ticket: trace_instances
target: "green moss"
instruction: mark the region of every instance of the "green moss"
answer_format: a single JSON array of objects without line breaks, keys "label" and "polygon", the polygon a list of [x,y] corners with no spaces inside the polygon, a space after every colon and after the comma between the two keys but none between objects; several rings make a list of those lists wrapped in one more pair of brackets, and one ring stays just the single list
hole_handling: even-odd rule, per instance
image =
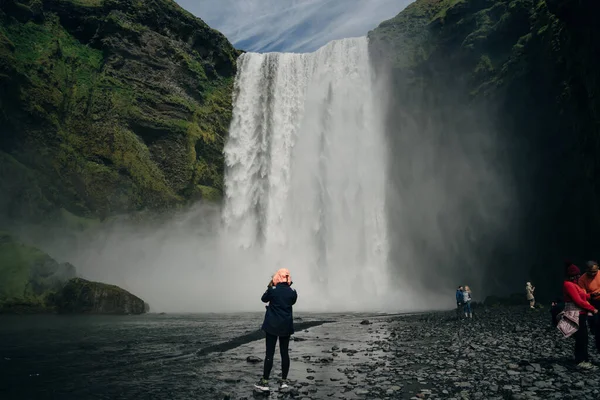
[{"label": "green moss", "polygon": [[199,185],[197,187],[201,195],[201,198],[209,202],[218,202],[220,201],[222,197],[222,192],[212,187]]},{"label": "green moss", "polygon": [[186,52],[181,49],[176,49],[176,53],[179,58],[184,62],[188,70],[192,72],[199,83],[206,80],[207,78],[204,67],[203,68],[202,64],[198,61],[199,57],[196,52],[196,54],[190,54]]},{"label": "green moss", "polygon": [[19,299],[28,299],[34,297],[30,284],[30,277],[32,268],[37,264],[42,264],[50,258],[47,255],[36,249],[16,242],[5,233],[0,236],[0,283],[0,302],[13,301]]},{"label": "green moss", "polygon": [[[220,33],[216,32],[169,0],[137,1],[98,1],[72,0],[68,2],[45,4],[44,19],[14,19],[10,13],[0,17],[0,83],[5,82],[7,90],[0,93],[0,104],[5,104],[0,113],[0,128],[10,144],[5,151],[34,175],[38,173],[54,195],[45,197],[53,207],[86,218],[145,209],[162,209],[187,201],[188,188],[200,184],[221,191],[223,170],[222,152],[231,115],[231,97],[237,52]],[[204,172],[196,176],[199,163]]]},{"label": "green moss", "polygon": [[63,282],[75,275],[74,267],[69,264],[59,264],[49,256],[38,249],[21,243],[6,233],[0,232],[0,312],[6,312],[13,308],[37,310],[52,307],[46,303],[48,295],[60,288]]},{"label": "green moss", "polygon": [[58,218],[59,226],[63,227],[68,230],[77,231],[84,231],[95,227],[100,224],[100,219],[95,219],[85,218],[75,215],[64,209],[59,210]]},{"label": "green moss", "polygon": [[103,5],[104,4],[104,0],[66,0],[76,5],[79,5],[89,7],[99,7]]},{"label": "green moss", "polygon": [[467,4],[467,0],[441,0],[437,6],[438,12],[433,16],[432,21],[434,21],[438,19],[444,19],[447,15],[449,10],[456,6],[457,5],[463,5]]}]

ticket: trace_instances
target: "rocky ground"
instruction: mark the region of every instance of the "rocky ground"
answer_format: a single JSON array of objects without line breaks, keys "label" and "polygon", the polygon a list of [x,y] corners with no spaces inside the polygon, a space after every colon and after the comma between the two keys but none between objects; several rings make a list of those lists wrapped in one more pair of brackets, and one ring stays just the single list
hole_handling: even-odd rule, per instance
[{"label": "rocky ground", "polygon": [[[211,357],[208,367],[197,372],[213,381],[210,398],[249,399],[253,398],[346,399],[552,399],[600,399],[600,373],[577,371],[572,360],[574,340],[563,339],[556,329],[551,327],[549,309],[531,310],[527,308],[513,307],[478,310],[472,320],[457,320],[453,312],[445,312],[393,317],[370,318],[370,324],[361,324],[362,317],[341,318],[337,321],[296,333],[296,340],[290,345],[292,361],[290,376],[294,384],[292,389],[282,392],[276,390],[276,378],[280,371],[280,359],[277,353],[271,383],[274,388],[268,396],[253,393],[252,384],[261,376],[262,362],[249,362],[248,357],[263,357],[263,341],[253,342]],[[600,359],[590,340],[590,353],[596,365]]]}]

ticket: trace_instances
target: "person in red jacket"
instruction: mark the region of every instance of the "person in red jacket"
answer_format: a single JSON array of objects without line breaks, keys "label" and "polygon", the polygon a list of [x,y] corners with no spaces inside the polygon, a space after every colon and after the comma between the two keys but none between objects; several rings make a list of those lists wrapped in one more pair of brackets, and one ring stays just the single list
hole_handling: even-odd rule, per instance
[{"label": "person in red jacket", "polygon": [[578,284],[578,280],[581,275],[579,268],[573,264],[567,267],[565,280],[563,284],[563,292],[566,309],[576,306],[580,310],[579,315],[579,327],[577,331],[573,336],[575,337],[575,360],[578,366],[583,369],[595,369],[596,367],[589,362],[588,347],[587,316],[588,312],[595,314],[599,311],[589,303],[590,295],[585,292]]}]

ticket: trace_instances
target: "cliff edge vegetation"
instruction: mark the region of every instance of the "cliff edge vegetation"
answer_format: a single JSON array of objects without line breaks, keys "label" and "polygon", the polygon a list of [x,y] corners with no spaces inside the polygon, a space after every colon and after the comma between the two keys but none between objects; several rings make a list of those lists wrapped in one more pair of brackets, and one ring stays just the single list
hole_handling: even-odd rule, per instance
[{"label": "cliff edge vegetation", "polygon": [[35,222],[57,213],[89,218],[95,218],[147,209],[162,210],[195,199],[219,200],[223,187],[223,147],[232,111],[231,97],[238,53],[224,36],[182,9],[173,0],[0,0],[0,194],[0,215]]}]

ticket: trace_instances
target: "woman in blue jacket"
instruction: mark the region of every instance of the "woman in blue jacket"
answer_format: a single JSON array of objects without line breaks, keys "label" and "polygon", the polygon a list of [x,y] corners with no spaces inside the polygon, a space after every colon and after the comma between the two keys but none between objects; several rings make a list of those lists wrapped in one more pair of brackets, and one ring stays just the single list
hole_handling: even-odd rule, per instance
[{"label": "woman in blue jacket", "polygon": [[285,269],[280,269],[273,277],[261,299],[263,302],[268,303],[262,329],[266,334],[266,355],[264,363],[264,367],[263,376],[255,386],[258,390],[265,391],[270,391],[268,382],[273,363],[273,359],[278,338],[282,362],[282,380],[280,384],[280,389],[284,389],[288,387],[287,376],[290,368],[289,347],[290,336],[294,333],[293,320],[293,312],[292,307],[296,302],[297,298],[297,294],[295,290],[291,288],[292,282],[289,270]]}]

